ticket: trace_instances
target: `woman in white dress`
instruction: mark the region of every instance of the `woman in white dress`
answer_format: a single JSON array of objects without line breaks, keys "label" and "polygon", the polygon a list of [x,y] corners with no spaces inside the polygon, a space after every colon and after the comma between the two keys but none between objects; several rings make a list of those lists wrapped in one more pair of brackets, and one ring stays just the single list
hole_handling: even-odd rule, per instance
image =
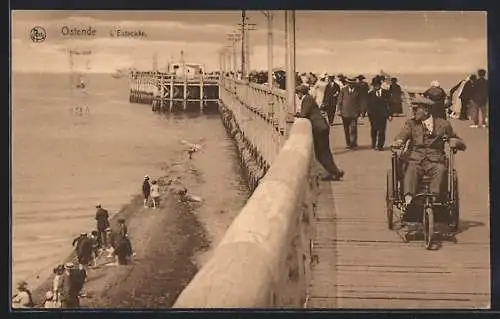
[{"label": "woman in white dress", "polygon": [[151,186],[151,195],[153,203],[153,207],[154,209],[158,209],[159,207],[159,203],[160,191],[159,186],[156,180],[153,180]]}]

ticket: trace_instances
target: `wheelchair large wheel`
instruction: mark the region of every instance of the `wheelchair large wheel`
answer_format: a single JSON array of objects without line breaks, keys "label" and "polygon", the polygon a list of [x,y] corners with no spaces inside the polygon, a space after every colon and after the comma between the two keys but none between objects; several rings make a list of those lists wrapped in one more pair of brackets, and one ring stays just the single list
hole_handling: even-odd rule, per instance
[{"label": "wheelchair large wheel", "polygon": [[427,250],[431,249],[433,241],[434,233],[434,212],[432,208],[428,207],[424,209],[423,224],[425,247]]},{"label": "wheelchair large wheel", "polygon": [[449,226],[451,231],[454,233],[458,232],[460,220],[460,215],[459,211],[460,207],[459,200],[459,186],[457,173],[454,169],[453,174],[453,195],[452,193],[453,204],[451,208],[450,217],[450,222]]},{"label": "wheelchair large wheel", "polygon": [[387,223],[388,229],[391,230],[394,228],[394,213],[393,202],[394,190],[391,176],[393,172],[389,171],[388,170],[386,181],[386,203]]}]

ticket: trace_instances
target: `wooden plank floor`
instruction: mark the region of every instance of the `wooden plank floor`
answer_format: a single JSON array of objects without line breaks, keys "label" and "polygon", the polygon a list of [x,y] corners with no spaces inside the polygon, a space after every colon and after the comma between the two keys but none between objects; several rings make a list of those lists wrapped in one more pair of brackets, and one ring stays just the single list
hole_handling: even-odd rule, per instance
[{"label": "wooden plank floor", "polygon": [[[456,167],[459,173],[461,218],[461,231],[456,237],[458,242],[444,241],[439,249],[431,251],[425,250],[422,241],[403,242],[397,233],[387,229],[385,210],[385,174],[390,165],[390,151],[378,152],[370,148],[368,120],[361,120],[363,124],[358,127],[360,149],[353,151],[345,150],[342,126],[332,126],[331,144],[337,164],[347,172],[342,182],[321,182],[320,195],[315,221],[315,234],[313,250],[314,259],[308,308],[397,308],[401,309],[416,308],[460,308],[469,309],[488,308],[490,303],[489,209],[488,201],[489,183],[487,130],[467,128],[467,122],[452,121],[455,130],[466,142],[469,149],[456,155]],[[389,144],[404,122],[405,118],[397,118],[388,125],[387,138]]]}]

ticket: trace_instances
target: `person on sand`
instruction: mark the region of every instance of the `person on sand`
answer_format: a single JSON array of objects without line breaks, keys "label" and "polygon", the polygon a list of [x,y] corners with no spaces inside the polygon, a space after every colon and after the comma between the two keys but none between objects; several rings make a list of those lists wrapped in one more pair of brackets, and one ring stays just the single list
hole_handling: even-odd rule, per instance
[{"label": "person on sand", "polygon": [[144,207],[146,208],[150,207],[148,206],[148,202],[150,195],[151,191],[151,187],[149,181],[149,177],[147,174],[145,177],[144,175],[144,180],[142,186],[142,190],[144,198]]},{"label": "person on sand", "polygon": [[88,236],[92,245],[92,251],[91,258],[92,266],[95,267],[97,266],[97,260],[99,256],[98,245],[97,241],[98,233],[97,231],[93,230]]},{"label": "person on sand", "polygon": [[86,235],[85,236],[81,241],[78,247],[77,254],[78,263],[85,266],[85,267],[89,266],[91,260],[93,249],[93,240]]},{"label": "person on sand", "polygon": [[151,195],[154,209],[159,209],[159,205],[160,191],[158,183],[155,179],[153,182],[152,180],[151,191]]},{"label": "person on sand", "polygon": [[132,246],[130,240],[128,236],[128,229],[125,223],[125,219],[121,218],[119,220],[118,218],[119,230],[119,236],[122,238],[126,239],[128,247],[128,250],[131,256],[135,256],[136,255],[133,251]]},{"label": "person on sand", "polygon": [[65,268],[64,270],[64,265],[61,264],[59,265],[53,269],[54,276],[52,290],[53,294],[53,298],[52,300],[54,303],[54,307],[57,308],[61,308],[61,299],[60,295],[61,295],[60,285],[59,285],[61,276],[64,274]]},{"label": "person on sand", "polygon": [[81,232],[79,236],[73,239],[72,245],[77,253],[79,250],[79,248],[84,239],[87,237],[87,233],[85,232]]},{"label": "person on sand", "polygon": [[17,288],[18,292],[13,296],[12,301],[12,308],[32,308],[34,305],[32,297],[31,291],[27,288],[28,284],[27,282],[23,280],[18,283]]},{"label": "person on sand", "polygon": [[108,211],[102,208],[101,204],[97,204],[99,205],[96,205],[97,210],[96,212],[95,219],[97,222],[98,240],[98,244],[99,248],[103,249],[107,248],[108,244],[107,245],[106,231],[105,233],[106,228],[110,226],[109,219],[109,215]]}]

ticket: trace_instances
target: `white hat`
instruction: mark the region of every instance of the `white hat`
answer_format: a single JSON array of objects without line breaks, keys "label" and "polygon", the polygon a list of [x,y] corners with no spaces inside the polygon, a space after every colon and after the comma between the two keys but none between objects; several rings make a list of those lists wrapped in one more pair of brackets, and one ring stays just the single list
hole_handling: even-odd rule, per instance
[{"label": "white hat", "polygon": [[74,268],[74,264],[71,262],[69,262],[65,264],[64,267],[66,269],[72,269]]},{"label": "white hat", "polygon": [[431,82],[431,86],[434,87],[440,87],[440,83],[436,80],[435,80]]},{"label": "white hat", "polygon": [[150,176],[146,175],[145,174],[144,179],[149,179],[149,177]]}]

